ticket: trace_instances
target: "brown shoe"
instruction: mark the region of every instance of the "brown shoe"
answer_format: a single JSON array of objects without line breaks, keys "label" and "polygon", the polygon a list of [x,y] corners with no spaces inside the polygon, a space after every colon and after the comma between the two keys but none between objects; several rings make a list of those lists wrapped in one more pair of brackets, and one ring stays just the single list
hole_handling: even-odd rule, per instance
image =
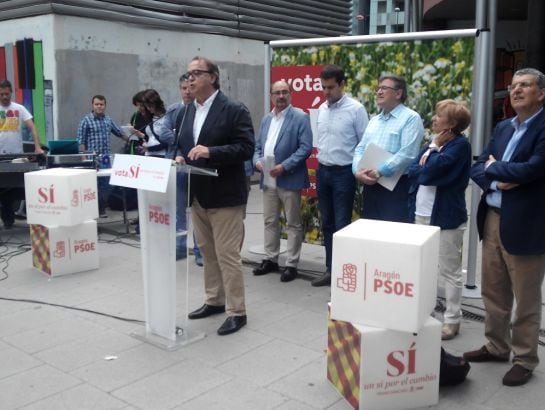
[{"label": "brown shoe", "polygon": [[503,385],[510,386],[518,386],[526,384],[532,375],[532,370],[527,369],[522,366],[516,363],[504,376],[502,381]]},{"label": "brown shoe", "polygon": [[501,362],[507,362],[509,359],[509,355],[505,356],[500,356],[494,355],[487,350],[486,346],[482,346],[480,349],[472,351],[466,352],[462,356],[469,362],[488,362],[492,361]]}]

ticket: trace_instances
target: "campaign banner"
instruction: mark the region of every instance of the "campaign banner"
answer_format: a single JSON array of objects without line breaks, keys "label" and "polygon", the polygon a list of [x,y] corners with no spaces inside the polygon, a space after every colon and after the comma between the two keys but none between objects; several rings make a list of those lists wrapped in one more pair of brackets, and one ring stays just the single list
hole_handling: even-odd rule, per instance
[{"label": "campaign banner", "polygon": [[361,219],[336,232],[333,237],[333,248],[331,294],[331,319],[407,332],[418,332],[435,307],[440,228],[432,226]]},{"label": "campaign banner", "polygon": [[172,164],[172,160],[147,156],[141,156],[121,154],[115,154],[112,166],[112,170],[110,178],[110,184],[120,186],[158,192],[165,193],[167,189],[169,175]]},{"label": "campaign banner", "polygon": [[99,268],[99,259],[97,229],[97,222],[93,219],[74,226],[48,226],[36,224],[30,224],[30,234],[32,250],[32,263],[35,268],[49,276],[57,276],[95,269]]},{"label": "campaign banner", "polygon": [[437,404],[439,399],[440,339],[441,323],[429,316],[418,334],[389,330],[376,327],[362,326],[348,322],[328,319],[327,369],[327,378],[334,387],[354,409],[404,409],[419,408]]},{"label": "campaign banner", "polygon": [[97,176],[95,170],[87,169],[61,168],[52,168],[43,170],[24,173],[27,223],[60,226],[70,226],[79,224],[90,219],[98,218]]},{"label": "campaign banner", "polygon": [[[420,114],[423,119],[427,139],[430,134],[431,120],[435,105],[438,101],[449,98],[471,102],[472,81],[473,77],[474,38],[454,38],[402,41],[379,41],[371,43],[337,44],[314,46],[277,47],[272,48],[271,81],[285,79],[292,87],[292,104],[309,113],[315,143],[316,139],[316,115],[318,107],[324,102],[319,75],[324,66],[328,64],[336,64],[343,68],[347,77],[345,88],[346,94],[363,104],[370,116],[376,115],[378,110],[375,103],[375,92],[380,75],[387,73],[403,76],[407,80],[408,96],[405,104]],[[316,193],[316,142],[313,152],[307,163],[312,186],[302,194],[302,214],[305,242],[319,244],[323,242]],[[361,186],[358,186],[353,211],[353,220],[359,218],[361,210]]]}]

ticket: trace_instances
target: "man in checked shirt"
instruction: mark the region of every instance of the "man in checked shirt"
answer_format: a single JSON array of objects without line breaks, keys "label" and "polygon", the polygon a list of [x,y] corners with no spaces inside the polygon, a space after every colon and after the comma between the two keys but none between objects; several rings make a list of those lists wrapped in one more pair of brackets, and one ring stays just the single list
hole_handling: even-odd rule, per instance
[{"label": "man in checked shirt", "polygon": [[[362,218],[409,223],[408,200],[409,183],[406,170],[418,154],[424,131],[422,120],[419,114],[404,105],[407,97],[406,81],[402,77],[387,74],[379,77],[379,85],[376,90],[376,102],[381,112],[370,120],[362,138],[355,150],[352,166],[352,170],[357,180],[364,184]],[[358,168],[359,163],[367,147],[371,142],[394,155],[380,165],[377,169]],[[391,176],[400,171],[404,172],[392,192],[376,182],[383,176]]]},{"label": "man in checked shirt", "polygon": [[[97,153],[100,168],[110,168],[111,142],[110,133],[126,141],[128,138],[114,122],[109,116],[105,115],[106,105],[106,98],[101,95],[95,95],[92,99],[92,112],[83,117],[78,127],[77,138],[80,145],[80,151],[91,151]],[[101,218],[107,217],[105,209],[110,191],[109,177],[99,177],[97,181],[98,185],[98,196],[99,214]]]}]

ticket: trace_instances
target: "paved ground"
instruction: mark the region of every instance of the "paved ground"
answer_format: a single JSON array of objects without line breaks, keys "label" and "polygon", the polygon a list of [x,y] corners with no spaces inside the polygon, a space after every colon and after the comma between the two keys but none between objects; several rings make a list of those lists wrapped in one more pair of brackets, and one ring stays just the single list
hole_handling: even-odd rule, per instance
[{"label": "paved ground", "polygon": [[[247,263],[244,267],[249,324],[236,334],[224,337],[217,336],[215,332],[224,318],[220,316],[188,323],[189,330],[206,332],[206,339],[171,352],[160,349],[131,337],[130,333],[142,331],[142,324],[66,308],[75,307],[138,320],[143,320],[143,296],[138,241],[135,235],[109,235],[105,230],[123,232],[119,212],[111,212],[109,218],[100,220],[100,270],[49,279],[32,268],[28,244],[28,229],[22,220],[10,231],[0,230],[0,280],[0,297],[46,302],[42,304],[0,300],[0,409],[7,409],[244,409],[350,409],[348,405],[326,381],[326,319],[329,288],[312,288],[306,276],[287,284],[280,283],[277,274],[253,277],[250,263],[260,261],[260,255],[252,253],[262,242],[261,196],[255,187],[251,192],[246,223],[246,237],[243,255]],[[526,386],[515,388],[502,387],[501,378],[510,364],[473,364],[468,380],[461,386],[441,390],[438,409],[540,409],[545,407],[544,366],[539,366],[534,377]],[[192,309],[202,304],[202,269],[191,264],[189,301],[184,300],[186,292],[178,288],[178,321],[185,327],[187,306]],[[464,320],[460,337],[443,345],[452,352],[460,352],[482,346],[483,326],[480,321]],[[324,261],[321,247],[304,245],[301,267],[311,275],[321,271]],[[480,300],[466,300],[468,310],[480,314]],[[183,282],[184,262],[179,262],[179,283]],[[114,355],[116,360],[105,360]]]}]

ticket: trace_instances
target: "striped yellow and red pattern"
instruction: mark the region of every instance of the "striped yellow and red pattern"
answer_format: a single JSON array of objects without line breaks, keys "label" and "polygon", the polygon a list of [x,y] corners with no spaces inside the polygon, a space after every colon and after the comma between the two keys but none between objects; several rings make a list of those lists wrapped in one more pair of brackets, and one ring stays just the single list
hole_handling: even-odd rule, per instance
[{"label": "striped yellow and red pattern", "polygon": [[357,410],[360,398],[360,373],[361,343],[361,334],[351,323],[328,319],[328,326],[327,371],[327,376],[330,381],[347,401]]},{"label": "striped yellow and red pattern", "polygon": [[50,242],[48,228],[42,225],[36,224],[30,224],[32,250],[33,266],[39,270],[51,276],[51,274]]}]

